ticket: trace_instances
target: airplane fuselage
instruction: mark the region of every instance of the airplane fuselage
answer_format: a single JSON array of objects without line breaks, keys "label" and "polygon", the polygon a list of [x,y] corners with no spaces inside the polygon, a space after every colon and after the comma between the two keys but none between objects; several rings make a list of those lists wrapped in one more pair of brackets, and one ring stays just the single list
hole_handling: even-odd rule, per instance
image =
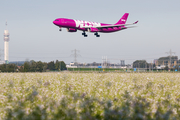
[{"label": "airplane fuselage", "polygon": [[[94,27],[96,27],[108,25],[112,25],[111,24],[107,24],[95,22],[92,22],[80,20],[69,19],[63,18],[59,18],[55,20],[54,19],[53,23],[58,26],[61,27],[66,28],[70,31],[68,32],[74,32],[72,31],[76,32],[76,30],[86,31],[91,32],[102,32],[107,33],[114,32],[124,29],[126,29],[126,27],[121,27],[123,26],[119,27],[107,28],[98,29]],[[84,28],[85,27],[90,27],[90,29]]]}]

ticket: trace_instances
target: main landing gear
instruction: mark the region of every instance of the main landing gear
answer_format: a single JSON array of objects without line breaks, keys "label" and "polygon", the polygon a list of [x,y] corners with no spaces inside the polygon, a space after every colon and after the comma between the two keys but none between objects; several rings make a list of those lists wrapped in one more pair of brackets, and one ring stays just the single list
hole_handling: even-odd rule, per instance
[{"label": "main landing gear", "polygon": [[61,26],[59,30],[60,31],[62,31]]},{"label": "main landing gear", "polygon": [[[85,32],[84,30],[82,34],[85,38],[86,37],[88,36]],[[97,33],[99,32],[97,32],[93,34],[97,37],[99,37],[101,36]]]},{"label": "main landing gear", "polygon": [[84,30],[82,34],[83,35],[85,36],[83,37],[87,37],[88,36],[85,32]]},{"label": "main landing gear", "polygon": [[100,36],[97,32],[93,34],[97,36],[95,37],[100,37]]}]

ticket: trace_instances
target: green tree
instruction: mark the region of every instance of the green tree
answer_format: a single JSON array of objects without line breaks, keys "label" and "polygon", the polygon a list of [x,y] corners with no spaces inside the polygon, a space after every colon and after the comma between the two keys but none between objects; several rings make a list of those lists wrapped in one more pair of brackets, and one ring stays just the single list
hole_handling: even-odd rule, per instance
[{"label": "green tree", "polygon": [[3,64],[1,65],[0,66],[0,71],[3,72],[16,72],[17,68],[18,69],[17,65],[13,64]]},{"label": "green tree", "polygon": [[45,61],[43,64],[43,72],[46,72],[47,68],[47,63]]},{"label": "green tree", "polygon": [[64,62],[65,61],[60,61],[56,60],[55,66],[55,70],[67,70],[66,65]]},{"label": "green tree", "polygon": [[57,59],[55,65],[55,70],[60,70],[60,63]]},{"label": "green tree", "polygon": [[23,72],[29,72],[30,68],[30,63],[29,62],[25,62],[24,64],[24,68]]},{"label": "green tree", "polygon": [[66,65],[64,62],[65,61],[60,61],[60,67],[61,65],[60,69],[63,70],[67,70]]},{"label": "green tree", "polygon": [[47,64],[47,68],[50,70],[55,70],[55,66],[54,61],[52,61]]},{"label": "green tree", "polygon": [[29,72],[36,72],[37,64],[34,60],[31,60],[30,63],[30,68]]},{"label": "green tree", "polygon": [[7,70],[9,72],[16,72],[17,68],[18,67],[14,64],[8,64],[7,67],[8,65]]},{"label": "green tree", "polygon": [[43,71],[44,64],[40,61],[39,61],[35,64],[37,64],[36,69],[36,71],[40,72],[44,72]]},{"label": "green tree", "polygon": [[0,64],[0,68],[1,72],[7,72],[6,67],[7,69],[7,64],[2,64],[1,66]]},{"label": "green tree", "polygon": [[19,70],[19,72],[24,72],[24,66],[22,64]]},{"label": "green tree", "polygon": [[[66,69],[66,65],[63,61],[59,61],[57,59],[55,64],[54,65],[54,61],[52,61],[48,63],[44,62],[44,63],[40,61],[36,62],[33,60],[29,61],[31,62],[26,62],[20,67],[19,71],[22,72],[45,72],[47,69],[52,70],[66,70],[67,68]],[[5,63],[4,65],[0,65],[0,69],[2,72],[6,72],[8,70],[6,69],[7,67],[9,71],[15,71],[16,68],[17,70],[17,66],[14,66],[10,65],[12,66],[7,66]],[[9,67],[11,68],[8,68]]]},{"label": "green tree", "polygon": [[148,68],[149,66],[149,64],[145,61],[147,60],[137,60],[133,62],[133,68]]}]

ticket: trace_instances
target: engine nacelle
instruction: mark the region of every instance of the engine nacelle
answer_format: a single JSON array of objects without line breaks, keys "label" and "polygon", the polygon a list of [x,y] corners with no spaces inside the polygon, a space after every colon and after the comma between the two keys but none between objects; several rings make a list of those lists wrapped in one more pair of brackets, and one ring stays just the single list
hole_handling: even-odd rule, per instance
[{"label": "engine nacelle", "polygon": [[95,28],[92,27],[87,30],[90,32],[96,32],[100,31],[96,28]]},{"label": "engine nacelle", "polygon": [[67,28],[67,31],[70,32],[77,32],[77,29],[71,28]]}]

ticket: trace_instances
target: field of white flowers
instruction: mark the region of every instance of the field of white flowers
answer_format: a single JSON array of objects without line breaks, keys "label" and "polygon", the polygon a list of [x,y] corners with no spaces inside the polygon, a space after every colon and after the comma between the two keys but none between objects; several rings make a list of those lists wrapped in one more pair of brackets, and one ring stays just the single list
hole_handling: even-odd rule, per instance
[{"label": "field of white flowers", "polygon": [[149,119],[180,119],[180,73],[82,73],[59,72],[55,73],[0,73],[0,119],[24,119],[28,120],[37,119],[47,120],[52,119],[88,119],[92,120],[97,119],[102,119],[106,120],[111,119],[140,119],[144,120]]}]

